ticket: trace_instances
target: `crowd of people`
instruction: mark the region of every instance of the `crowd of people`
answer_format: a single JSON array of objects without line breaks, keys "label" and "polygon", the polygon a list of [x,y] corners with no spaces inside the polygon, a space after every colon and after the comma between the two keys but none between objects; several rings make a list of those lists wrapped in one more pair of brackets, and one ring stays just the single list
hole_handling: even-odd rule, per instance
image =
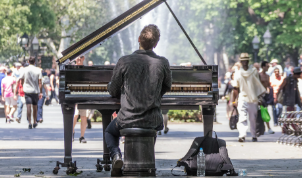
[{"label": "crowd of people", "polygon": [[[46,69],[44,70],[40,68],[35,66],[35,58],[31,57],[27,62],[16,62],[13,67],[8,67],[4,65],[1,65],[0,70],[0,86],[1,104],[4,105],[4,112],[6,120],[6,123],[15,122],[21,123],[23,107],[26,104],[28,129],[36,128],[38,124],[43,122],[43,104],[48,105],[52,104],[52,99],[55,99],[58,104],[59,101],[56,92],[56,86],[58,86],[59,80],[59,76],[54,69]],[[15,118],[15,112],[17,113]]]},{"label": "crowd of people", "polygon": [[[239,142],[245,142],[246,130],[248,129],[247,120],[249,120],[252,137],[252,141],[256,141],[259,136],[256,132],[256,121],[258,108],[259,104],[265,106],[272,105],[272,117],[274,122],[274,126],[278,126],[278,119],[283,111],[301,111],[302,89],[302,77],[301,73],[302,59],[302,55],[300,56],[299,65],[296,67],[292,66],[289,62],[285,62],[284,70],[277,59],[274,59],[269,62],[264,60],[260,63],[249,64],[250,59],[248,53],[242,53],[240,56],[240,62],[235,63],[225,75],[225,81],[226,87],[224,93],[223,99],[227,100],[227,117],[230,119],[232,115],[238,114],[239,120],[237,124],[237,128],[239,132]],[[274,132],[267,121],[268,134],[274,134]],[[283,127],[287,127],[285,124]]]}]

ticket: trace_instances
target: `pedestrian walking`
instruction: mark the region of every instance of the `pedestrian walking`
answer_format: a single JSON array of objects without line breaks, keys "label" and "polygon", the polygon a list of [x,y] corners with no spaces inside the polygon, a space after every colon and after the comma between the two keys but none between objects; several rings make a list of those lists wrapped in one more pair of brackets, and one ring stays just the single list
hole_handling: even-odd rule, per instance
[{"label": "pedestrian walking", "polygon": [[[285,106],[285,110],[288,111],[295,111],[295,107],[296,103],[301,109],[300,91],[299,93],[298,84],[298,78],[301,78],[301,68],[299,67],[295,67],[293,73],[295,74],[289,76],[283,80],[283,82],[280,87],[277,95],[282,91],[283,97],[283,106]],[[289,125],[287,124],[283,124],[282,128],[282,132],[284,133],[289,129]],[[299,127],[295,124],[291,124],[291,125],[297,132],[299,129]]]},{"label": "pedestrian walking", "polygon": [[[269,63],[267,61],[263,61],[261,64],[261,68],[262,70],[259,74],[260,80],[263,86],[266,90],[266,93],[264,97],[264,101],[267,103],[264,105],[274,105],[273,89],[272,88],[270,85],[270,77],[265,73],[267,72],[269,67]],[[266,124],[268,128],[268,132],[269,134],[273,134],[275,133],[271,128],[269,122],[266,122]]]},{"label": "pedestrian walking", "polygon": [[5,75],[6,71],[6,68],[4,67],[0,67],[0,98],[1,96],[0,104],[4,105],[5,103],[2,99],[3,96],[1,91],[2,91],[1,87],[1,83],[3,78],[6,77],[6,73]]},{"label": "pedestrian walking", "polygon": [[12,75],[12,71],[13,70],[9,69],[7,71],[7,76],[2,79],[1,85],[2,101],[5,101],[5,110],[6,122],[10,122],[9,123],[14,121],[13,118],[15,112],[17,108],[17,97],[14,97],[14,93],[13,91],[15,83],[16,85],[16,81],[15,79]]},{"label": "pedestrian walking", "polygon": [[42,75],[42,91],[43,95],[41,99],[39,99],[37,106],[38,107],[37,112],[37,122],[38,122],[42,123],[43,121],[43,107],[45,99],[47,100],[49,99],[48,90],[48,86],[50,83],[50,81],[48,77],[46,72],[43,72]]},{"label": "pedestrian walking", "polygon": [[276,59],[273,59],[270,63],[271,66],[269,68],[267,72],[267,74],[271,77],[273,74],[274,76],[274,71],[277,67],[279,69],[279,73],[282,75],[283,74],[282,67],[282,66],[278,64],[280,62]]},{"label": "pedestrian walking", "polygon": [[230,80],[228,80],[227,84],[226,82],[226,87],[224,92],[224,96],[221,98],[224,99],[228,102],[226,102],[227,108],[226,106],[227,114],[227,118],[230,119],[232,112],[234,108],[232,103],[233,99],[233,90],[234,86],[233,88],[232,83],[234,80],[234,73],[236,72],[232,72],[230,76]]},{"label": "pedestrian walking", "polygon": [[274,104],[272,106],[273,110],[274,122],[274,126],[278,126],[278,119],[282,112],[282,103],[280,103],[277,99],[278,95],[277,95],[282,83],[283,83],[284,77],[280,75],[279,69],[277,67],[274,72],[275,74],[270,79],[270,83],[273,88],[274,94]]},{"label": "pedestrian walking", "polygon": [[18,63],[18,62],[14,64],[15,66],[15,70],[14,68],[12,76],[15,77],[16,80],[19,78],[22,65],[20,64],[22,63]]},{"label": "pedestrian walking", "polygon": [[[36,128],[38,124],[37,123],[37,106],[38,100],[42,98],[43,94],[42,93],[42,78],[41,69],[37,67],[34,66],[35,62],[35,57],[30,57],[29,62],[29,66],[25,67],[22,71],[18,80],[18,83],[20,79],[22,81],[23,89],[25,94],[25,98],[27,107],[27,117],[29,124],[28,128],[32,130],[32,127]],[[33,113],[33,120],[34,124],[32,126],[31,113]]]},{"label": "pedestrian walking", "polygon": [[[91,129],[92,127],[91,123],[91,119],[94,115],[95,111],[95,109],[92,109],[89,111],[90,113],[87,119],[87,129]],[[88,66],[93,66],[93,61],[88,61]]]},{"label": "pedestrian walking", "polygon": [[260,97],[264,94],[266,90],[262,85],[259,79],[259,74],[253,66],[249,66],[249,62],[250,58],[248,53],[241,53],[240,58],[240,62],[242,66],[239,71],[235,73],[233,85],[234,89],[233,90],[233,97],[235,101],[238,96],[238,104],[234,101],[234,106],[238,108],[239,116],[239,120],[237,124],[237,128],[239,132],[239,137],[238,142],[244,142],[245,140],[246,134],[248,127],[247,119],[249,118],[250,124],[250,131],[252,135],[252,141],[255,142],[257,141],[256,128],[256,123],[258,108],[259,97]]},{"label": "pedestrian walking", "polygon": [[[18,80],[20,76],[20,74],[22,71],[24,67],[28,66],[28,63],[24,63],[22,68],[20,68],[18,72],[19,72],[17,76],[15,73],[16,80],[19,81],[16,85],[16,89],[14,90],[16,93],[15,92],[14,96],[18,96],[17,103],[17,116],[16,121],[19,123],[21,123],[23,107],[25,103],[25,94],[23,90],[23,86],[22,85],[21,80]],[[17,92],[18,91],[18,94]]]},{"label": "pedestrian walking", "polygon": [[[90,113],[90,109],[78,109],[78,105],[76,103],[75,108],[74,116],[73,127],[73,140],[74,142],[74,137],[75,133],[74,129],[77,122],[78,117],[80,116],[81,120],[81,135],[79,139],[80,143],[87,143],[87,142],[84,137],[85,131],[86,131],[87,121],[87,117],[88,117]],[[84,56],[80,56],[74,61],[76,61],[76,65],[83,65],[85,58]]]},{"label": "pedestrian walking", "polygon": [[[164,134],[167,134],[169,130],[169,129],[167,125],[168,125],[168,114],[169,110],[162,110],[163,121],[164,127]],[[161,135],[161,131],[158,131],[158,135]]]},{"label": "pedestrian walking", "polygon": [[54,98],[58,104],[59,101],[55,91],[55,89],[57,85],[56,79],[57,81],[55,74],[55,70],[51,70],[51,74],[49,78],[50,78],[50,80],[51,94],[49,100],[47,101],[49,105],[50,104],[52,103],[52,99]]},{"label": "pedestrian walking", "polygon": [[299,94],[298,83],[298,78],[300,78],[301,71],[300,67],[295,67],[293,73],[295,74],[291,75],[290,75],[284,79],[278,91],[277,95],[277,97],[282,90],[283,98],[283,105],[286,106],[286,111],[295,111],[295,106],[297,103],[299,107],[301,107],[300,92]]}]

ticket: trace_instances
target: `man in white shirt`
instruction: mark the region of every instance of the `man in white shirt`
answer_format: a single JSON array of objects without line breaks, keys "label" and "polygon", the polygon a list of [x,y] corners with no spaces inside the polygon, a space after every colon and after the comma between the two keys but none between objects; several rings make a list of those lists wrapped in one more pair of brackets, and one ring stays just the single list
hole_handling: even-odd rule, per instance
[{"label": "man in white shirt", "polygon": [[279,61],[277,59],[273,59],[270,63],[271,65],[267,72],[267,75],[271,76],[274,75],[274,71],[277,67],[279,70],[280,75],[284,74],[283,73],[283,70],[281,65],[278,65]]},{"label": "man in white shirt", "polygon": [[[23,90],[25,94],[25,98],[27,107],[27,116],[29,124],[29,129],[32,129],[32,127],[36,128],[37,124],[37,106],[38,100],[42,98],[43,94],[42,93],[42,76],[41,69],[37,67],[34,66],[35,62],[35,57],[30,57],[29,61],[28,61],[30,65],[24,68],[21,73],[17,83],[18,83],[20,79],[23,87]],[[33,119],[34,123],[32,126],[31,117],[31,108],[33,108]],[[19,88],[15,89],[18,90],[18,89]],[[18,92],[19,91],[15,92],[18,93]]]},{"label": "man in white shirt", "polygon": [[[241,53],[240,58],[240,62],[242,66],[239,71],[235,73],[234,80],[232,84],[234,88],[233,91],[233,97],[235,102],[237,97],[238,97],[238,106],[239,120],[237,124],[237,128],[239,132],[239,137],[238,142],[245,142],[246,133],[248,128],[247,120],[247,116],[249,118],[250,126],[250,131],[252,135],[252,141],[255,142],[257,141],[256,127],[256,123],[258,107],[258,97],[264,94],[266,90],[261,83],[259,79],[259,74],[257,70],[251,65],[250,67],[248,64],[250,59],[248,53]],[[237,103],[233,102],[233,103],[236,108]]]}]

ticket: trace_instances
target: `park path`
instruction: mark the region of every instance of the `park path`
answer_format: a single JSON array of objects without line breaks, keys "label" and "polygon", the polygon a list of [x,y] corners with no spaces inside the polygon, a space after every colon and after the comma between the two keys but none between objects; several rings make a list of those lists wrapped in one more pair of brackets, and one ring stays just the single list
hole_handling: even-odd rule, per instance
[{"label": "park path", "polygon": [[[22,177],[67,177],[65,171],[66,168],[62,168],[57,175],[53,175],[52,171],[55,166],[55,161],[63,161],[64,152],[63,137],[63,120],[59,104],[51,106],[45,106],[44,117],[44,122],[35,129],[29,130],[25,118],[26,111],[24,110],[21,124],[14,123],[6,124],[4,118],[0,118],[0,178],[5,177],[12,177],[21,171],[21,176]],[[226,140],[230,157],[236,169],[242,168],[247,170],[248,176],[257,177],[302,177],[302,154],[301,149],[278,144],[274,143],[281,134],[281,129],[277,127],[273,127],[277,134],[271,135],[267,134],[259,138],[257,143],[251,142],[250,133],[245,143],[236,142],[238,134],[236,130],[232,131],[228,128],[228,121],[225,117],[225,102],[220,102],[217,108],[217,115],[219,124],[214,124],[214,129],[217,133],[218,137]],[[158,137],[155,149],[156,153],[157,177],[166,177],[171,176],[171,168],[175,166],[178,159],[184,156],[191,144],[194,138],[203,134],[203,127],[201,123],[169,123],[170,133],[162,135]],[[101,123],[93,123],[91,131],[87,129],[85,137],[89,143],[81,145],[78,141],[80,127],[77,123],[76,130],[75,141],[73,145],[73,159],[77,161],[79,170],[84,172],[77,177],[110,177],[110,172],[96,172],[95,166],[97,158],[101,158],[102,152],[102,127]],[[22,171],[23,168],[32,168],[30,173]],[[177,171],[176,173],[182,174],[184,172]],[[123,144],[121,148],[123,152]]]}]

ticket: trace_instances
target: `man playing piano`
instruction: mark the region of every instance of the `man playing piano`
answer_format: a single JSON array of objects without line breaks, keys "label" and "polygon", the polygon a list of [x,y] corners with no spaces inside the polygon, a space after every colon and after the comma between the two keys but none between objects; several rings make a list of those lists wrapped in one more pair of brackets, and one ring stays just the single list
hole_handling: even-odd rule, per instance
[{"label": "man playing piano", "polygon": [[160,107],[161,103],[161,98],[166,92],[170,90],[172,80],[170,68],[168,60],[155,54],[153,50],[157,45],[160,38],[160,31],[156,25],[149,25],[144,27],[138,39],[140,45],[139,49],[130,55],[121,57],[113,70],[113,74],[111,81],[108,85],[108,90],[112,97],[116,97],[121,99],[121,108],[116,118],[107,127],[105,134],[106,143],[113,161],[112,164],[112,168],[122,168],[123,164],[121,153],[119,147],[120,130],[123,128],[141,128],[159,130],[163,130],[163,120]]}]

